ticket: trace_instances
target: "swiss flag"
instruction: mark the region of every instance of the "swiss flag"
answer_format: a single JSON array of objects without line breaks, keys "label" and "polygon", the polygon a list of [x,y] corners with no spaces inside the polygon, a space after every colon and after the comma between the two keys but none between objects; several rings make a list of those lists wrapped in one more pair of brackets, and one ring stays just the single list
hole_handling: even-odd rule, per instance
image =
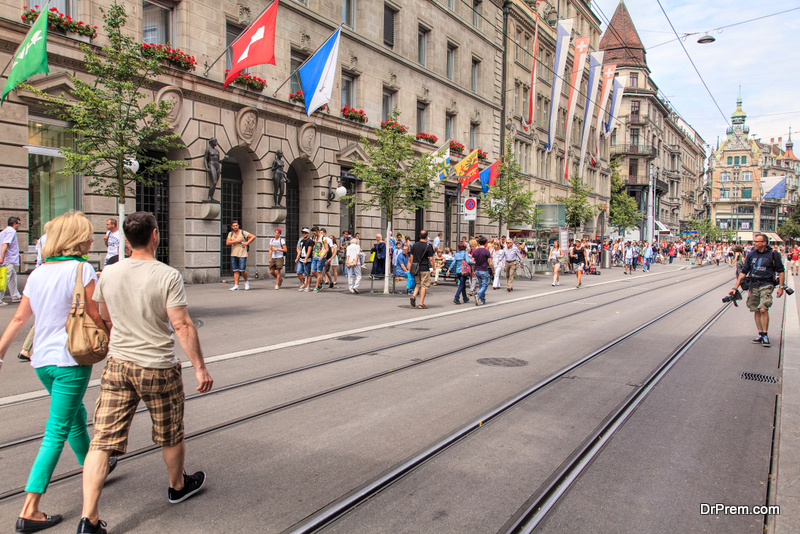
[{"label": "swiss flag", "polygon": [[239,37],[231,46],[233,59],[232,66],[224,82],[223,90],[238,77],[242,70],[255,65],[264,64],[275,64],[275,57],[274,53],[276,20],[278,5],[278,0],[275,0]]}]

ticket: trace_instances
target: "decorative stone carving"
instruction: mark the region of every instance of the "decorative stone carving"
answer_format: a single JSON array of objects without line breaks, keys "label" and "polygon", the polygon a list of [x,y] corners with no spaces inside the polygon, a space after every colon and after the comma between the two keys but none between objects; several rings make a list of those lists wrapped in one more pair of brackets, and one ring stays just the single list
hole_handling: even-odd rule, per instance
[{"label": "decorative stone carving", "polygon": [[310,35],[304,32],[301,35],[301,49],[304,50],[309,50],[311,47],[310,39]]},{"label": "decorative stone carving", "polygon": [[354,70],[358,68],[358,57],[352,54],[350,56],[350,68]]},{"label": "decorative stone carving", "polygon": [[297,139],[298,147],[301,153],[301,156],[311,160],[315,151],[316,145],[317,130],[315,125],[308,123],[298,129]]},{"label": "decorative stone carving", "polygon": [[451,101],[449,106],[447,106],[446,110],[448,114],[454,115],[458,114],[458,105],[457,100],[453,99]]},{"label": "decorative stone carving", "polygon": [[244,107],[237,114],[235,122],[235,126],[240,145],[245,146],[249,146],[257,136],[259,123],[258,114],[256,109],[252,107]]},{"label": "decorative stone carving", "polygon": [[475,110],[473,114],[472,114],[470,118],[470,122],[474,124],[480,124],[481,122],[481,115],[479,110]]},{"label": "decorative stone carving", "polygon": [[423,103],[425,104],[429,104],[431,103],[430,94],[430,90],[428,86],[427,85],[423,85],[423,90],[421,95],[418,95],[418,100]]},{"label": "decorative stone carving", "polygon": [[171,128],[175,128],[179,122],[183,106],[184,97],[180,88],[175,86],[166,86],[157,92],[156,101],[159,102],[168,102],[172,104],[172,107],[166,119]]},{"label": "decorative stone carving", "polygon": [[251,21],[251,12],[250,8],[240,3],[237,5],[238,11],[239,25],[244,26],[248,26]]}]

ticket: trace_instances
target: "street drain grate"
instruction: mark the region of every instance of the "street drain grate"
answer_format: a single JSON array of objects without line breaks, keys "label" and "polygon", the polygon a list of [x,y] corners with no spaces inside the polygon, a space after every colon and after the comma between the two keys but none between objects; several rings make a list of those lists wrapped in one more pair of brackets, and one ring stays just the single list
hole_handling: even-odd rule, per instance
[{"label": "street drain grate", "polygon": [[363,336],[344,336],[342,337],[336,338],[337,340],[346,341],[354,341],[366,338]]},{"label": "street drain grate", "polygon": [[477,360],[477,363],[488,366],[513,367],[517,367],[529,365],[527,361],[514,358],[483,358]]},{"label": "street drain grate", "polygon": [[755,373],[742,372],[740,379],[755,381],[765,383],[776,384],[780,381],[778,378],[773,376]]}]

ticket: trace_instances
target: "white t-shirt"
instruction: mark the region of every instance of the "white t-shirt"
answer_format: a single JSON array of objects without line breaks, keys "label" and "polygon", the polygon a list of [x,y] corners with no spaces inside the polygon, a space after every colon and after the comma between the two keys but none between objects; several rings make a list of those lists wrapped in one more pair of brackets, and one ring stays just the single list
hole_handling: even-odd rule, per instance
[{"label": "white t-shirt", "polygon": [[120,237],[119,230],[113,232],[107,231],[107,257],[110,258],[119,255],[119,249]]},{"label": "white t-shirt", "polygon": [[[79,261],[72,260],[55,263],[46,263],[32,271],[28,278],[22,294],[29,298],[35,321],[35,331],[31,366],[37,368],[51,365],[66,367],[78,365],[67,350],[67,333],[65,325],[71,306]],[[85,286],[98,279],[94,269],[87,261],[83,268],[83,282]]]},{"label": "white t-shirt", "polygon": [[282,249],[285,244],[285,238],[280,238],[276,239],[274,238],[270,240],[270,245],[272,252],[271,258],[281,258],[285,255],[283,254]]},{"label": "white t-shirt", "polygon": [[7,226],[0,234],[0,244],[6,244],[7,246],[5,257],[2,263],[4,265],[20,265],[19,247],[17,239],[17,231],[11,226]]}]

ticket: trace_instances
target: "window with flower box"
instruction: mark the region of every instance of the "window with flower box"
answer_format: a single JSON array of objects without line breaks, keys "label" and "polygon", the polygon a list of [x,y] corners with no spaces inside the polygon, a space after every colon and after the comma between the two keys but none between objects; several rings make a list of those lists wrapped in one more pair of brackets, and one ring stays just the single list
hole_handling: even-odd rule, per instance
[{"label": "window with flower box", "polygon": [[342,73],[341,80],[341,105],[353,107],[355,106],[355,77],[344,73]]},{"label": "window with flower box", "polygon": [[142,23],[142,41],[146,44],[165,44],[174,42],[174,19],[175,3],[164,0],[143,0]]}]

